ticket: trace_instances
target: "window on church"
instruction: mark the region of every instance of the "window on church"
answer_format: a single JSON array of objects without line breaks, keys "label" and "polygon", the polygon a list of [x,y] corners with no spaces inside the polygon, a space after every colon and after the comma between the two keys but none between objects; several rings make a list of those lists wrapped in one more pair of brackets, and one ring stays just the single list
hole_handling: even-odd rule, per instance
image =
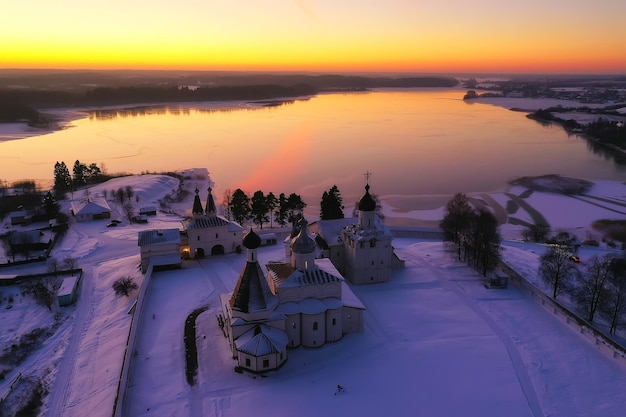
[{"label": "window on church", "polygon": [[371,241],[370,239],[370,247],[372,248],[376,247],[376,240],[372,239]]},{"label": "window on church", "polygon": [[268,359],[264,359],[263,362],[263,368],[268,368],[269,366],[269,361]]},{"label": "window on church", "polygon": [[292,322],[292,328],[295,329],[296,327],[296,323],[294,322]]},{"label": "window on church", "polygon": [[219,236],[217,232],[215,236],[216,239],[220,237]]},{"label": "window on church", "polygon": [[335,326],[336,324],[336,318],[333,318],[332,321],[332,325]]},{"label": "window on church", "polygon": [[245,365],[246,367],[250,367],[251,363],[250,359],[248,358],[246,358],[245,361]]},{"label": "window on church", "polygon": [[198,234],[197,239],[199,241],[200,241],[200,237]]},{"label": "window on church", "polygon": [[313,325],[313,329],[314,331],[318,330],[318,322],[314,322]]}]

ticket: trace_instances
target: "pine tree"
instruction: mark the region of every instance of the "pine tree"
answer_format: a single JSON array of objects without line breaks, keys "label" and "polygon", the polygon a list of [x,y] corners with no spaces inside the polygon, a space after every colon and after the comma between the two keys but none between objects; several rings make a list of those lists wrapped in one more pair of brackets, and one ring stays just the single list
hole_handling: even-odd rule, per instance
[{"label": "pine tree", "polygon": [[72,185],[72,179],[69,171],[65,163],[56,161],[54,168],[54,190],[56,195],[60,197],[64,196],[66,192],[70,190]]},{"label": "pine tree", "polygon": [[344,218],[344,213],[343,211],[344,207],[342,204],[342,198],[338,188],[335,184],[328,191],[324,191],[321,201],[320,206],[320,219],[323,220],[339,219]]},{"label": "pine tree", "polygon": [[48,219],[54,218],[58,213],[60,209],[60,205],[56,201],[49,190],[43,198],[42,205]]},{"label": "pine tree", "polygon": [[263,227],[263,223],[269,221],[267,214],[269,211],[266,198],[262,190],[257,190],[253,195],[251,199],[251,215],[253,220],[255,224],[259,225],[260,229],[264,228]]},{"label": "pine tree", "polygon": [[274,218],[273,214],[278,205],[278,200],[275,195],[271,192],[269,192],[266,197],[266,203],[268,210],[269,215],[270,227],[271,228],[273,227],[273,223],[272,223]]},{"label": "pine tree", "polygon": [[306,206],[307,205],[297,193],[291,193],[287,199],[288,217],[293,217],[297,214],[301,213]]},{"label": "pine tree", "polygon": [[289,209],[288,204],[288,200],[285,194],[281,193],[278,199],[278,209],[275,213],[274,218],[278,225],[282,227],[286,226],[288,219],[288,215]]},{"label": "pine tree", "polygon": [[233,192],[230,202],[230,211],[235,222],[239,223],[240,225],[244,225],[246,221],[250,218],[251,209],[250,206],[250,200],[246,193],[240,189],[238,189]]},{"label": "pine tree", "polygon": [[76,160],[73,167],[73,180],[74,188],[78,187],[85,184],[86,180],[85,176],[87,169],[86,165],[82,163],[78,160]]}]

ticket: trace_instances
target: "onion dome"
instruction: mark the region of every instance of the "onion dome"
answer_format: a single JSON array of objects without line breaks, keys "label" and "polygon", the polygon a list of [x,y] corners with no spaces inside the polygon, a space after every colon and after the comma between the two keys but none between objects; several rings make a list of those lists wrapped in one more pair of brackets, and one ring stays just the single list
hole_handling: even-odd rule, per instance
[{"label": "onion dome", "polygon": [[376,207],[376,203],[372,196],[370,195],[369,191],[370,187],[369,184],[366,184],[365,189],[366,190],[365,194],[360,200],[358,204],[358,209],[361,211],[375,211]]},{"label": "onion dome", "polygon": [[251,229],[250,230],[243,238],[242,242],[244,247],[248,249],[256,249],[260,246],[261,242],[261,238]]},{"label": "onion dome", "polygon": [[292,252],[301,254],[312,253],[315,251],[316,244],[314,240],[308,235],[307,230],[307,226],[308,222],[302,217],[300,224],[300,231],[298,235],[292,240],[291,246]]}]

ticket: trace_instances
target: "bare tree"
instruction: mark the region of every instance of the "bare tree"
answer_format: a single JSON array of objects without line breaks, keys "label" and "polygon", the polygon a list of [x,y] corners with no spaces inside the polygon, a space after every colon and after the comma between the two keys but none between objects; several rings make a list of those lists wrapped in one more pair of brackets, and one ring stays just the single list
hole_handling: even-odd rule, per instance
[{"label": "bare tree", "polygon": [[440,225],[444,232],[444,239],[452,243],[452,248],[457,254],[457,258],[461,260],[461,250],[463,237],[467,232],[469,226],[473,211],[468,198],[464,193],[458,193],[446,204],[445,213]]},{"label": "bare tree", "polygon": [[131,222],[132,224],[132,220],[135,215],[135,213],[133,205],[129,203],[128,203],[123,206],[123,208],[124,212],[130,224]]},{"label": "bare tree", "polygon": [[127,296],[131,295],[129,294],[138,288],[138,286],[130,276],[126,277],[120,278],[113,283],[112,287],[115,293],[118,297]]},{"label": "bare tree", "polygon": [[232,195],[231,189],[224,190],[221,206],[224,215],[227,220],[232,220],[232,214],[230,209],[231,205],[231,201]]},{"label": "bare tree", "polygon": [[119,200],[122,205],[124,203],[125,195],[125,191],[123,187],[120,187],[115,193],[116,196]]},{"label": "bare tree", "polygon": [[570,258],[570,254],[559,247],[549,247],[547,252],[543,254],[540,258],[539,274],[543,281],[551,285],[553,290],[553,297],[555,300],[560,293],[568,289],[571,279],[576,276],[578,270]]},{"label": "bare tree", "polygon": [[583,271],[578,277],[578,284],[573,291],[573,296],[578,306],[584,310],[587,315],[587,320],[591,322],[594,318],[596,312],[602,301],[607,295],[608,287],[613,259],[613,255],[606,255],[602,257],[594,256],[587,262]]},{"label": "bare tree", "polygon": [[33,280],[22,286],[24,292],[30,294],[36,302],[47,307],[49,311],[52,311],[52,305],[54,304],[55,296],[60,286],[62,281],[58,278],[54,276],[49,276],[44,278]]},{"label": "bare tree", "polygon": [[71,270],[71,274],[73,277],[73,271],[77,266],[78,264],[76,259],[70,256],[66,256],[63,260],[62,264],[65,269]]},{"label": "bare tree", "polygon": [[607,287],[606,296],[599,308],[600,314],[609,321],[610,325],[609,333],[615,334],[619,326],[624,323],[626,308],[626,257],[612,259],[611,272],[609,276],[609,281]]},{"label": "bare tree", "polygon": [[473,243],[475,249],[476,261],[476,267],[481,269],[483,276],[486,276],[487,272],[492,270],[496,267],[500,260],[500,243],[501,239],[499,233],[497,220],[491,211],[481,210],[476,215],[472,223],[477,231],[474,235],[477,239]]}]

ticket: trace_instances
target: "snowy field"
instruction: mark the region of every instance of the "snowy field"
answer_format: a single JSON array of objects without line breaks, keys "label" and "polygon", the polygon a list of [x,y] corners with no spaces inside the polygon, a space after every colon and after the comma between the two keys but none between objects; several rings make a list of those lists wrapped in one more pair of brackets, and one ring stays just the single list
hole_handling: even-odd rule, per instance
[{"label": "snowy field", "polygon": [[[626,366],[600,353],[588,340],[541,308],[514,287],[503,290],[486,290],[476,272],[450,258],[439,243],[397,238],[394,243],[407,268],[395,271],[391,283],[352,288],[366,306],[365,331],[320,348],[292,350],[284,367],[261,378],[235,373],[227,342],[217,324],[218,295],[232,290],[246,257],[242,254],[186,262],[181,270],[155,273],[145,309],[128,397],[127,416],[180,416],[317,415],[540,416],[621,416],[626,408]],[[20,363],[11,367],[0,384],[0,395],[4,394],[20,372],[22,376],[0,411],[8,415],[22,404],[39,380],[50,393],[43,398],[42,413],[47,416],[111,416],[131,318],[128,312],[135,298],[116,298],[110,286],[118,277],[131,276],[141,285],[137,231],[147,228],[180,228],[180,216],[190,211],[195,186],[204,191],[210,185],[206,169],[189,170],[183,188],[189,192],[185,200],[171,203],[145,226],[124,222],[116,228],[106,228],[107,221],[72,223],[69,231],[52,253],[59,260],[70,254],[84,271],[78,303],[71,307],[54,307],[52,313],[21,295],[18,286],[0,287],[1,349],[6,349],[21,336],[39,327],[54,327],[54,333]],[[625,219],[626,184],[596,180],[588,198],[578,199],[546,193],[526,193],[520,186],[508,190],[545,216],[555,231],[560,228],[592,234],[591,222],[600,218]],[[122,177],[88,191],[92,197],[110,189],[132,185],[142,205],[159,205],[159,200],[177,190],[179,180],[157,175]],[[198,307],[210,306],[199,318],[200,367],[196,387],[188,387],[185,377],[182,337],[185,318]],[[541,248],[513,241],[504,249],[504,257],[534,281]],[[45,265],[2,268],[2,276],[46,271]],[[284,249],[279,245],[260,249],[260,261],[282,259]],[[473,196],[503,209],[510,195]],[[520,206],[514,216],[531,222],[533,216]],[[118,203],[110,202],[116,218],[125,219]],[[520,230],[505,222],[502,231],[513,235]],[[438,216],[430,209],[425,216],[432,222]],[[393,207],[385,207],[386,217],[394,216]],[[419,220],[420,210],[409,214]],[[336,394],[337,383],[346,389]]]}]

